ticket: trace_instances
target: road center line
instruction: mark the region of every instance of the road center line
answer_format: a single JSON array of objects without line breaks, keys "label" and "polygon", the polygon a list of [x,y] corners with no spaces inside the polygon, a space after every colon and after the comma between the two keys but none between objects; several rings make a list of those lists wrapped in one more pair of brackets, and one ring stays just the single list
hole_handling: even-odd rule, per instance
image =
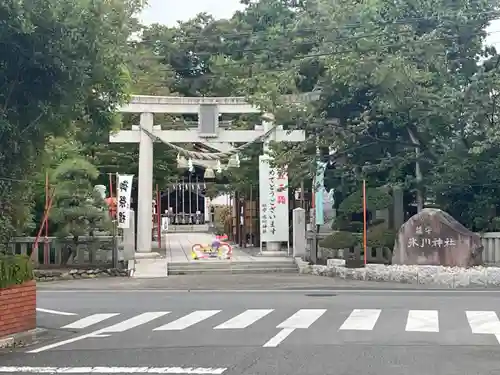
[{"label": "road center line", "polygon": [[280,332],[263,345],[263,347],[276,347],[292,333],[295,329],[293,328],[283,328]]},{"label": "road center line", "polygon": [[0,368],[0,373],[12,373],[57,374],[113,374],[117,373],[132,374],[168,374],[191,375],[222,375],[228,368],[208,368],[194,367],[190,368],[172,367],[24,367],[4,366]]},{"label": "road center line", "polygon": [[37,311],[46,313],[50,314],[68,316],[74,316],[78,315],[76,313],[72,313],[60,311],[53,310],[41,308],[36,308]]}]

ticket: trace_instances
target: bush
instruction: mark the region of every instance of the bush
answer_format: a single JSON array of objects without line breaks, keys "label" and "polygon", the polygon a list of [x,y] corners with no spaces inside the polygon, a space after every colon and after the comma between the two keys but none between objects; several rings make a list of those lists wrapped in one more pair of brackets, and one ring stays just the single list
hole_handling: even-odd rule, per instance
[{"label": "bush", "polygon": [[370,228],[367,232],[367,246],[373,248],[381,248],[385,247],[392,250],[395,241],[396,233],[394,230],[384,228],[383,224]]},{"label": "bush", "polygon": [[344,231],[339,231],[331,234],[319,242],[319,246],[324,248],[331,249],[342,249],[351,248],[356,246],[360,244],[360,239],[358,234],[352,233]]},{"label": "bush", "polygon": [[[367,211],[375,212],[377,210],[382,210],[387,208],[391,205],[392,201],[392,196],[380,188],[366,188]],[[358,190],[353,193],[346,198],[339,206],[338,212],[345,215],[363,212],[363,200],[362,191]]]},{"label": "bush", "polygon": [[30,258],[26,256],[18,255],[0,255],[0,289],[9,287],[13,285],[18,285],[23,283],[34,279],[32,263]]}]

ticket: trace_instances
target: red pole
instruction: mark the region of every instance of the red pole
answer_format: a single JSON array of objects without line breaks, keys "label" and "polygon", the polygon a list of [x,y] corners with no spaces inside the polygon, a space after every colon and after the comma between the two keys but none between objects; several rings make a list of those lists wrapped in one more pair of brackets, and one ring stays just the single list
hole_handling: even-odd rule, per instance
[{"label": "red pole", "polygon": [[363,236],[364,256],[364,263],[366,266],[367,262],[367,217],[366,196],[366,182],[367,181],[363,180]]},{"label": "red pole", "polygon": [[35,254],[38,256],[38,243],[43,232],[45,224],[46,224],[50,210],[52,206],[53,200],[55,193],[55,189],[54,187],[50,196],[48,203],[47,209],[44,213],[44,216],[39,230],[34,242],[33,249],[30,259],[31,258],[32,260]]},{"label": "red pole", "polygon": [[158,245],[160,249],[162,248],[161,243],[162,242],[161,237],[161,206],[160,193],[158,184],[156,184],[156,188],[157,212],[157,231],[158,241]]},{"label": "red pole", "polygon": [[[44,253],[43,260],[44,264],[48,264],[50,263],[49,258],[49,253],[48,232],[48,216],[44,226],[45,230],[44,247]],[[47,212],[48,208],[49,200],[49,179],[48,172],[46,172],[45,187],[45,211],[43,212]]]},{"label": "red pole", "polygon": [[113,198],[113,188],[112,177],[112,173],[108,173],[109,179],[109,185],[110,193],[110,197]]}]

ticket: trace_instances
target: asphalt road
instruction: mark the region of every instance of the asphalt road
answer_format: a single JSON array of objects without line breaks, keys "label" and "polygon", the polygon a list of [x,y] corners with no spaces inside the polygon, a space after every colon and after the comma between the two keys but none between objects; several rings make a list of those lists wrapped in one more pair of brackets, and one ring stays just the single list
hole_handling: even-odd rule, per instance
[{"label": "asphalt road", "polygon": [[94,282],[94,288],[42,287],[38,295],[38,324],[51,333],[46,340],[33,346],[0,353],[0,374],[58,373],[109,374],[143,373],[253,375],[323,375],[327,374],[346,375],[417,375],[498,374],[500,370],[499,352],[500,324],[497,315],[500,310],[500,291],[386,290],[282,290],[268,291],[262,286],[260,291],[171,291],[159,288],[129,289],[99,289]]},{"label": "asphalt road", "polygon": [[443,288],[431,285],[425,285],[405,284],[393,282],[382,282],[360,281],[309,275],[270,273],[269,274],[229,275],[176,275],[165,278],[140,279],[132,278],[83,279],[59,282],[46,282],[37,284],[40,290],[62,290],[66,289],[77,290],[129,290],[134,289],[191,290],[303,290],[376,289],[402,289],[406,290],[417,288],[423,290]]}]

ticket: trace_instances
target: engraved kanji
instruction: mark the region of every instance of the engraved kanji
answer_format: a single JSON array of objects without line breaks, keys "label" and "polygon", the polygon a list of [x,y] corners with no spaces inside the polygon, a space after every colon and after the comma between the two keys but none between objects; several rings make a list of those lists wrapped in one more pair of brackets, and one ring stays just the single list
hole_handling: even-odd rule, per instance
[{"label": "engraved kanji", "polygon": [[419,247],[424,247],[426,245],[431,245],[431,239],[429,238],[423,238],[421,241],[421,246]]},{"label": "engraved kanji", "polygon": [[408,247],[420,247],[418,243],[417,239],[412,237],[412,238],[409,239],[408,243]]},{"label": "engraved kanji", "polygon": [[456,244],[454,240],[455,239],[450,238],[446,238],[444,242],[444,246],[446,247],[455,246]]},{"label": "engraved kanji", "polygon": [[432,241],[432,246],[437,247],[442,247],[444,242],[441,238],[434,238]]}]

